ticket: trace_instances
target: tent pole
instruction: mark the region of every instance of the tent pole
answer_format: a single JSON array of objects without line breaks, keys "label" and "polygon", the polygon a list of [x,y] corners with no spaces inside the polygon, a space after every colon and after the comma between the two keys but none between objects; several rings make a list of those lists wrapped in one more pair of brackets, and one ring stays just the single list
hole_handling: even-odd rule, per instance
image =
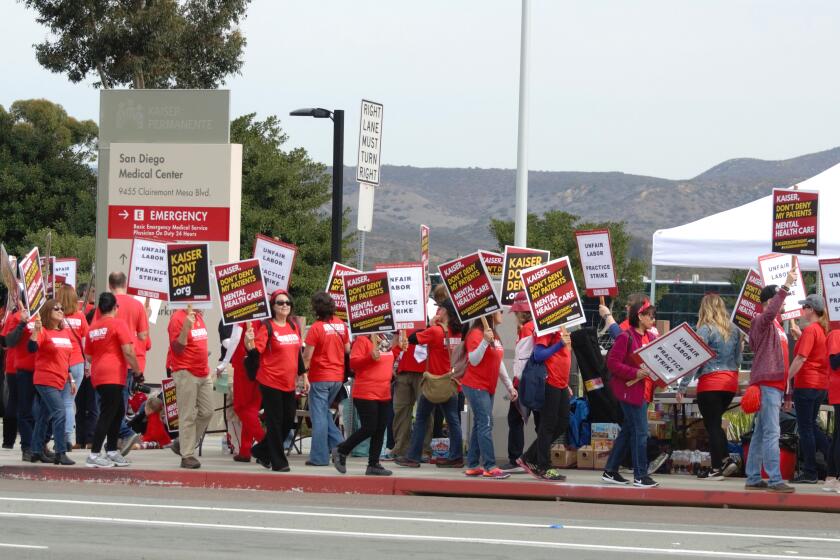
[{"label": "tent pole", "polygon": [[656,296],[656,265],[652,264],[651,267],[651,273],[650,300],[652,305],[656,304],[655,294]]}]

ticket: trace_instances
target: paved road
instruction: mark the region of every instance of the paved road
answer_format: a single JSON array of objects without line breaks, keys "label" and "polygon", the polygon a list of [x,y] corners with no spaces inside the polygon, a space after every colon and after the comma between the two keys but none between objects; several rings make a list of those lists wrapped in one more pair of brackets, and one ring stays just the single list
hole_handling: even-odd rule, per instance
[{"label": "paved road", "polygon": [[840,558],[840,520],[832,514],[687,508],[673,508],[506,500],[284,493],[18,481],[0,481],[0,559],[81,558],[218,559],[235,557],[284,559],[369,558],[427,558],[431,557],[498,559],[521,558],[627,559],[632,558],[753,558],[815,560]]}]

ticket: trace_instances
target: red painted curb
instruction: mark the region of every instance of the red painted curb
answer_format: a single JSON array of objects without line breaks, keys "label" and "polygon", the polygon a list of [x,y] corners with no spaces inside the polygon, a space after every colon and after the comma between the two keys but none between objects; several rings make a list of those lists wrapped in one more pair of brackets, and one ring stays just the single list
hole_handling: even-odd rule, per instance
[{"label": "red painted curb", "polygon": [[422,495],[579,501],[639,505],[660,505],[698,507],[726,507],[752,509],[815,511],[840,513],[840,498],[835,494],[798,493],[778,494],[759,492],[663,488],[641,489],[627,487],[524,481],[465,479],[460,480],[425,478],[302,475],[291,473],[238,473],[198,470],[92,469],[81,467],[27,467],[1,466],[0,479],[97,482],[165,486],[258,490],[286,492],[385,495]]}]

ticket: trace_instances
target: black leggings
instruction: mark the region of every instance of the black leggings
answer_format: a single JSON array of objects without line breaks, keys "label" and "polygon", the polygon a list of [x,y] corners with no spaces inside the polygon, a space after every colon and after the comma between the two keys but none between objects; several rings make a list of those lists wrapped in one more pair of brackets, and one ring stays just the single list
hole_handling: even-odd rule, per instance
[{"label": "black leggings", "polygon": [[382,401],[359,399],[353,399],[353,403],[359,415],[361,427],[342,443],[338,445],[339,454],[348,455],[359,444],[370,437],[368,465],[372,466],[379,463],[388,416],[388,409],[391,401]]},{"label": "black leggings", "polygon": [[834,425],[828,459],[828,476],[832,476],[836,478],[840,478],[840,404],[834,404]]},{"label": "black leggings", "polygon": [[282,391],[260,384],[259,386],[262,396],[262,403],[265,415],[266,432],[264,439],[252,447],[252,455],[261,458],[267,456],[271,463],[272,468],[276,470],[287,468],[289,465],[284,446],[285,440],[289,433],[294,427],[296,415],[296,397],[294,391]]},{"label": "black leggings", "polygon": [[125,413],[123,398],[123,385],[111,384],[105,384],[95,387],[100,397],[100,413],[94,434],[91,451],[94,455],[100,453],[103,443],[107,440],[105,447],[106,451],[116,451],[121,422]]},{"label": "black leggings", "polygon": [[724,459],[729,456],[727,445],[727,438],[722,426],[722,416],[727,410],[734,397],[734,393],[723,391],[704,391],[697,394],[697,403],[702,416],[704,425],[709,435],[712,469],[721,469]]},{"label": "black leggings", "polygon": [[550,449],[553,442],[561,435],[567,431],[569,423],[569,393],[567,388],[561,389],[545,384],[545,398],[543,406],[540,412],[540,419],[537,431],[537,439],[533,442],[524,455],[525,460],[530,463],[535,463],[542,471],[551,468],[551,458]]}]

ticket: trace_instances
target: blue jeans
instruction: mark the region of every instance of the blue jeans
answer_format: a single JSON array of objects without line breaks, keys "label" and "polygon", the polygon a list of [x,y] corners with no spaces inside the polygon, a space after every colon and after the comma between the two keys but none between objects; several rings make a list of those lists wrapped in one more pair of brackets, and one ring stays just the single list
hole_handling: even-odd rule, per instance
[{"label": "blue jeans", "polygon": [[[69,442],[75,429],[75,395],[71,391],[71,383],[68,381],[62,391],[62,398],[64,403],[65,415],[65,440]],[[74,382],[77,390],[81,387],[81,384],[84,377],[84,362],[72,365],[69,369],[70,375]]]},{"label": "blue jeans", "polygon": [[[489,392],[469,387],[465,385],[461,386],[472,410],[473,422],[467,454],[467,468],[477,468],[483,458],[483,469],[492,470],[496,465],[495,454],[492,436],[492,419],[493,397]],[[421,438],[425,433],[418,430]]]},{"label": "blue jeans", "polygon": [[[410,443],[406,457],[414,461],[420,461],[422,449],[429,420],[437,405],[430,402],[421,394],[418,398],[416,407],[414,424]],[[463,455],[462,433],[460,423],[460,412],[458,406],[458,396],[456,392],[447,402],[440,404],[445,414],[449,433],[449,450],[448,459],[453,460],[461,459]]]},{"label": "blue jeans", "polygon": [[309,400],[309,407],[312,431],[310,454],[310,462],[319,465],[329,465],[330,450],[343,441],[342,435],[335,423],[329,408],[342,386],[342,382],[315,382],[310,385]]},{"label": "blue jeans", "polygon": [[605,470],[609,472],[617,472],[628,448],[630,449],[633,464],[634,478],[639,481],[648,475],[647,443],[649,431],[647,417],[648,406],[646,402],[640,405],[636,405],[620,402],[624,418],[621,429],[608,458]]},{"label": "blue jeans", "polygon": [[16,375],[18,402],[17,415],[18,413],[18,427],[20,434],[21,446],[22,450],[30,450],[35,420],[33,414],[33,410],[35,398],[35,391],[33,381],[34,372],[27,370],[18,370]]},{"label": "blue jeans", "polygon": [[48,428],[52,424],[55,454],[65,453],[66,449],[64,428],[65,424],[65,415],[64,402],[62,398],[62,391],[52,387],[41,385],[34,385],[37,395],[33,409],[35,416],[35,423],[32,436],[31,450],[33,454],[43,454]]},{"label": "blue jeans", "polygon": [[[129,409],[128,405],[129,395],[129,387],[132,383],[133,373],[130,369],[127,371],[126,382],[123,388],[123,399],[124,409],[127,413]],[[120,424],[119,437],[121,439],[126,439],[134,435],[135,433],[128,425],[127,421],[124,414]]]},{"label": "blue jeans", "polygon": [[773,485],[781,483],[779,438],[780,434],[779,415],[783,397],[783,391],[763,385],[760,386],[761,398],[760,410],[755,414],[753,433],[746,466],[747,484],[754,485],[762,482],[761,474],[762,464],[768,476],[768,484]]},{"label": "blue jeans", "polygon": [[827,459],[828,457],[829,439],[818,427],[816,422],[820,405],[825,401],[826,391],[812,388],[795,388],[793,395],[793,399],[797,420],[797,430],[799,435],[800,451],[804,459],[803,473],[810,478],[817,478],[816,451],[820,450]]}]

